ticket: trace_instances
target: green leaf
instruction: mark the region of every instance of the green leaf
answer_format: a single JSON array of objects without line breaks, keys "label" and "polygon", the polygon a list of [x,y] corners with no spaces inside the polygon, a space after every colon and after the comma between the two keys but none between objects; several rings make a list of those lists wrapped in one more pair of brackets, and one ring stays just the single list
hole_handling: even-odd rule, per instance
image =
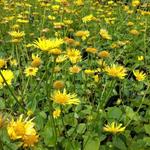
[{"label": "green leaf", "polygon": [[44,143],[49,147],[54,147],[56,142],[56,138],[53,128],[52,124],[50,120],[49,119],[46,125],[45,124],[44,130],[42,134],[42,135],[44,139]]},{"label": "green leaf", "polygon": [[5,107],[5,100],[2,98],[0,98],[0,109],[4,109]]},{"label": "green leaf", "polygon": [[120,108],[116,107],[111,107],[106,110],[108,110],[107,114],[109,119],[115,119],[119,120],[121,118],[122,114],[122,112]]},{"label": "green leaf", "polygon": [[145,124],[144,127],[146,133],[150,135],[150,125],[149,124]]},{"label": "green leaf", "polygon": [[143,139],[145,143],[146,141],[146,146],[150,146],[150,137],[144,137]]},{"label": "green leaf", "polygon": [[85,132],[86,128],[86,124],[84,123],[80,123],[77,128],[77,133],[82,134]]},{"label": "green leaf", "polygon": [[85,136],[84,143],[84,150],[99,150],[100,144],[100,140],[97,136],[95,137],[92,136],[92,133],[90,137],[90,134],[89,136]]},{"label": "green leaf", "polygon": [[123,140],[118,137],[114,137],[113,140],[113,145],[119,149],[120,150],[127,150],[127,149],[124,142],[123,141]]},{"label": "green leaf", "polygon": [[65,149],[66,150],[73,150],[71,149],[76,150],[81,150],[81,146],[80,145],[77,141],[70,141],[72,140],[65,139],[63,142],[63,146]]},{"label": "green leaf", "polygon": [[135,112],[134,112],[132,108],[128,106],[126,106],[125,112],[126,110],[126,115],[127,117],[136,121],[139,121],[140,120],[140,116]]}]

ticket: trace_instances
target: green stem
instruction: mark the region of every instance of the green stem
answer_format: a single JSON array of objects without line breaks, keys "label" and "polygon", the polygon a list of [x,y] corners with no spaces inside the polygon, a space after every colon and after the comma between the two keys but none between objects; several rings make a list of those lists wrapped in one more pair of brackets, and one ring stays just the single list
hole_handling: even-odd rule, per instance
[{"label": "green stem", "polygon": [[[54,62],[52,67],[50,79],[50,83],[48,83],[49,79],[48,81],[49,78],[48,73],[49,67],[48,69],[49,65],[49,61],[48,62],[45,69],[47,70],[45,70],[46,72],[46,87],[45,85],[46,89],[47,97],[49,104],[50,118],[52,121],[53,127],[53,131],[55,135],[56,139],[55,147],[56,149],[57,139],[57,133],[55,121],[53,116],[53,112],[52,107],[53,109],[52,105],[52,101],[50,100],[52,85],[53,78],[54,72],[56,61],[56,57],[54,57]],[[48,56],[47,60],[49,60],[49,58]]]}]

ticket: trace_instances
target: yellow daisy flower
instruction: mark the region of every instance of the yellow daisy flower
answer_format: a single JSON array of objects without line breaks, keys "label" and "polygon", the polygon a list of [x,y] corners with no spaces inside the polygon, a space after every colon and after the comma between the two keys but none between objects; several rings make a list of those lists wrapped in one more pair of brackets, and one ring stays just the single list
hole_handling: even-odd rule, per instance
[{"label": "yellow daisy flower", "polygon": [[138,70],[134,70],[133,73],[136,78],[136,80],[141,81],[142,81],[146,78],[146,74],[142,71],[141,72]]},{"label": "yellow daisy flower", "polygon": [[26,75],[27,76],[36,76],[36,74],[38,70],[38,68],[32,67],[27,67],[24,72]]},{"label": "yellow daisy flower", "polygon": [[122,127],[122,124],[118,124],[114,122],[110,123],[112,124],[106,124],[103,128],[104,131],[109,132],[113,134],[119,133],[124,131],[125,129],[125,127]]},{"label": "yellow daisy flower", "polygon": [[67,52],[66,56],[68,57],[71,62],[72,64],[73,62],[73,64],[78,62],[81,61],[81,52],[79,50],[75,49],[68,49]]},{"label": "yellow daisy flower", "polygon": [[110,68],[109,66],[105,68],[105,70],[107,73],[109,75],[113,77],[118,77],[116,78],[124,79],[125,75],[126,77],[126,73],[127,71],[125,70],[127,69],[122,66],[113,64]]},{"label": "yellow daisy flower", "polygon": [[57,109],[53,111],[53,116],[54,118],[58,118],[60,115],[61,114],[61,110],[59,109]]},{"label": "yellow daisy flower", "polygon": [[52,100],[56,103],[63,105],[69,105],[73,104],[78,105],[80,102],[80,100],[78,99],[76,94],[67,94],[66,90],[64,88],[63,92],[61,92],[58,90],[59,91],[54,91],[54,92],[51,98],[52,98]]},{"label": "yellow daisy flower", "polygon": [[22,30],[22,32],[16,31],[12,31],[8,32],[10,36],[14,39],[19,39],[25,36],[25,34]]},{"label": "yellow daisy flower", "polygon": [[54,39],[50,39],[38,38],[39,39],[35,41],[33,45],[34,47],[38,48],[43,51],[46,51],[50,52],[51,50],[55,48],[59,48],[61,44],[63,44],[64,41],[61,39],[56,39],[58,38]]}]

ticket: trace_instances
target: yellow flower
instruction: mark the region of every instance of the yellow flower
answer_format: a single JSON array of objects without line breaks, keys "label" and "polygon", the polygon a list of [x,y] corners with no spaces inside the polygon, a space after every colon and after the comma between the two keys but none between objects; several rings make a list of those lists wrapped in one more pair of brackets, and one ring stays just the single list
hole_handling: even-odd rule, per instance
[{"label": "yellow flower", "polygon": [[97,49],[96,48],[88,47],[90,48],[86,48],[86,50],[87,52],[95,54],[97,51]]},{"label": "yellow flower", "polygon": [[63,92],[58,91],[54,91],[54,92],[51,98],[52,98],[52,100],[56,103],[63,105],[68,105],[73,104],[78,105],[80,102],[80,100],[78,99],[76,94],[67,94],[66,90],[64,88]]},{"label": "yellow flower", "polygon": [[63,55],[59,55],[56,59],[57,64],[58,63],[61,63],[65,61],[67,58],[67,56]]},{"label": "yellow flower", "polygon": [[10,62],[11,65],[13,66],[17,66],[17,60],[15,59],[11,59]]},{"label": "yellow flower", "polygon": [[88,15],[82,18],[82,21],[85,23],[89,22],[95,19],[95,17],[91,14],[89,15]]},{"label": "yellow flower", "polygon": [[94,75],[93,77],[95,82],[97,82],[95,83],[99,82],[99,76],[98,75]]},{"label": "yellow flower", "polygon": [[138,70],[134,70],[133,73],[136,78],[136,80],[141,81],[142,81],[146,78],[146,74],[142,71],[141,72]]},{"label": "yellow flower", "polygon": [[133,29],[128,32],[133,35],[137,35],[138,37],[139,33],[137,30]]},{"label": "yellow flower", "polygon": [[78,62],[81,61],[81,52],[79,50],[75,49],[68,49],[67,52],[67,54],[66,54],[69,59],[70,59],[71,63],[73,63],[73,64]]},{"label": "yellow flower", "polygon": [[56,55],[60,55],[61,53],[61,49],[57,48],[53,48],[55,49],[52,49],[48,52],[51,54]]},{"label": "yellow flower", "polygon": [[55,48],[59,48],[62,43],[63,45],[63,40],[61,39],[56,39],[58,38],[54,39],[50,39],[38,38],[38,40],[34,42],[33,46],[34,45],[37,49],[38,48],[43,51],[48,51],[48,52]]},{"label": "yellow flower", "polygon": [[111,40],[112,39],[111,35],[109,35],[107,30],[105,29],[100,29],[100,32],[99,33],[103,39]]},{"label": "yellow flower", "polygon": [[84,40],[88,37],[89,37],[90,34],[89,31],[77,31],[75,34],[75,36],[83,38],[81,39]]},{"label": "yellow flower", "polygon": [[110,53],[107,51],[102,51],[98,53],[98,56],[102,58],[105,58],[110,56]]},{"label": "yellow flower", "polygon": [[81,68],[75,65],[69,68],[69,69],[71,73],[76,74],[80,72],[81,70]]},{"label": "yellow flower", "polygon": [[132,6],[135,7],[139,6],[140,5],[140,1],[138,0],[132,0]]},{"label": "yellow flower", "polygon": [[32,60],[33,58],[31,65],[33,67],[39,67],[41,64],[41,58],[37,55],[32,54]]},{"label": "yellow flower", "polygon": [[16,121],[13,119],[10,121],[7,127],[8,135],[9,133],[10,138],[14,140],[23,138],[25,135],[36,135],[36,132],[34,128],[34,123],[31,121],[34,119],[28,120],[28,119],[27,117],[24,121],[23,119],[23,115],[20,115],[20,116]]},{"label": "yellow flower", "polygon": [[105,68],[105,70],[107,73],[109,75],[113,77],[118,77],[116,78],[124,79],[125,75],[126,77],[126,72],[127,72],[125,68],[122,66],[113,64],[110,68],[109,66]]},{"label": "yellow flower", "polygon": [[59,109],[57,109],[53,111],[53,116],[54,118],[58,118],[60,115],[61,114],[61,110]]},{"label": "yellow flower", "polygon": [[103,68],[107,66],[106,62],[100,59],[97,61],[98,65],[100,65],[101,68]]},{"label": "yellow flower", "polygon": [[23,143],[23,147],[26,147],[24,148],[29,147],[33,147],[35,144],[36,143],[38,142],[39,135],[35,135],[37,134],[33,135],[35,134],[31,135],[33,134],[29,135],[25,135],[22,139]]},{"label": "yellow flower", "polygon": [[125,127],[122,127],[122,124],[118,124],[117,126],[117,123],[113,122],[110,124],[108,124],[103,127],[103,130],[107,132],[109,132],[113,134],[119,133],[124,131],[125,129]]},{"label": "yellow flower", "polygon": [[14,31],[10,31],[12,32],[8,32],[10,36],[14,39],[19,39],[25,36],[25,33],[24,32]]},{"label": "yellow flower", "polygon": [[64,39],[65,43],[66,43],[70,45],[75,45],[75,40],[71,38],[65,37]]},{"label": "yellow flower", "polygon": [[10,139],[15,140],[20,139],[23,143],[23,147],[29,147],[34,146],[34,144],[38,142],[38,136],[35,129],[34,128],[35,124],[31,121],[34,119],[28,120],[28,118],[27,118],[23,120],[23,115],[20,115],[20,116],[16,121],[13,119],[10,121],[7,127],[7,131],[9,136],[10,136]]},{"label": "yellow flower", "polygon": [[144,60],[144,57],[142,56],[138,56],[138,60],[140,61]]},{"label": "yellow flower", "polygon": [[0,58],[0,69],[4,67],[6,63],[6,61],[5,60]]},{"label": "yellow flower", "polygon": [[27,67],[24,72],[26,75],[27,76],[36,76],[36,74],[38,70],[38,68],[32,67]]},{"label": "yellow flower", "polygon": [[133,26],[135,24],[132,22],[128,22],[127,25],[129,26]]},{"label": "yellow flower", "polygon": [[28,110],[27,113],[28,117],[29,116],[33,115],[33,111],[32,110]]},{"label": "yellow flower", "polygon": [[58,89],[62,89],[64,86],[64,82],[60,80],[56,80],[53,84],[53,88]]},{"label": "yellow flower", "polygon": [[56,19],[56,17],[51,15],[49,15],[48,17],[49,21],[50,19],[51,21]]},{"label": "yellow flower", "polygon": [[84,3],[83,0],[77,0],[74,2],[77,6],[81,6],[85,4]]},{"label": "yellow flower", "polygon": [[[8,85],[11,85],[12,80],[14,77],[14,75],[12,71],[10,70],[2,70],[1,72]],[[0,78],[0,87],[3,86],[5,86],[5,83],[1,75]]]},{"label": "yellow flower", "polygon": [[84,72],[85,74],[90,75],[94,75],[95,71],[90,69],[86,69]]},{"label": "yellow flower", "polygon": [[54,72],[57,73],[61,71],[61,68],[58,66],[57,66],[54,68]]}]

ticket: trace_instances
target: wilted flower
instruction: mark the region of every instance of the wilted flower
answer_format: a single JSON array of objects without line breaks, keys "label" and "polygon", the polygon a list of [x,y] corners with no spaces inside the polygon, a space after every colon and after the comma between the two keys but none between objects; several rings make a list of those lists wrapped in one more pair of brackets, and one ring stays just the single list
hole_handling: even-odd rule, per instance
[{"label": "wilted flower", "polygon": [[33,67],[39,67],[41,64],[41,58],[37,55],[32,54],[32,60],[33,58],[31,65]]},{"label": "wilted flower", "polygon": [[60,80],[56,80],[53,84],[53,88],[57,89],[61,89],[64,88],[64,82]]},{"label": "wilted flower", "polygon": [[69,70],[71,73],[76,74],[80,72],[81,68],[75,65],[71,67],[70,66]]},{"label": "wilted flower", "polygon": [[105,58],[110,56],[110,53],[107,51],[102,51],[98,53],[98,56],[102,58]]},{"label": "wilted flower", "polygon": [[135,29],[133,29],[129,31],[130,34],[135,35],[139,35],[139,32]]},{"label": "wilted flower", "polygon": [[96,48],[88,47],[90,48],[86,48],[86,50],[87,52],[95,54],[97,51],[97,49]]},{"label": "wilted flower", "polygon": [[75,34],[75,36],[83,38],[81,39],[84,40],[88,37],[89,37],[90,33],[89,31],[88,31],[77,31]]},{"label": "wilted flower", "polygon": [[101,29],[99,33],[103,39],[111,40],[112,39],[111,35],[109,35],[107,30],[105,29]]},{"label": "wilted flower", "polygon": [[0,58],[0,69],[4,67],[6,63],[6,61],[5,60]]},{"label": "wilted flower", "polygon": [[4,127],[6,125],[6,121],[3,115],[0,113],[0,129]]}]

